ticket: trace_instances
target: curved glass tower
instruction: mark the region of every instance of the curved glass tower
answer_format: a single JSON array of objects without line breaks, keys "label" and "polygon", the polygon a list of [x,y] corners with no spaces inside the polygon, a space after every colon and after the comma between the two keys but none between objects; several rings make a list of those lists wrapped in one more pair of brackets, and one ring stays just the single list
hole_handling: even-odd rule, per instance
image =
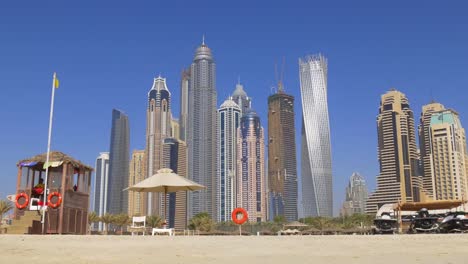
[{"label": "curved glass tower", "polygon": [[327,97],[327,61],[325,57],[319,54],[299,59],[299,67],[302,107],[303,112],[301,154],[302,194],[303,216],[327,216],[331,217],[333,213],[332,176],[331,151],[329,119]]}]

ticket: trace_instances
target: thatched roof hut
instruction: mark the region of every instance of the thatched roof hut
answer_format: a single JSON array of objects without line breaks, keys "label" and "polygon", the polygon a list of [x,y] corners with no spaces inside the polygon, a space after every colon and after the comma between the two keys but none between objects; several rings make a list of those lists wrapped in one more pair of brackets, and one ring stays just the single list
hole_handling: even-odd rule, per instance
[{"label": "thatched roof hut", "polygon": [[[75,159],[68,155],[58,151],[51,151],[49,157],[49,162],[59,162],[68,163],[77,168],[82,167],[83,167],[88,170],[93,170],[93,168],[92,167],[85,164],[80,161]],[[43,153],[32,157],[30,158],[24,159],[18,162],[17,166],[21,166],[24,164],[32,163],[33,162],[38,162],[37,167],[41,167],[46,163],[47,157],[47,153]]]}]

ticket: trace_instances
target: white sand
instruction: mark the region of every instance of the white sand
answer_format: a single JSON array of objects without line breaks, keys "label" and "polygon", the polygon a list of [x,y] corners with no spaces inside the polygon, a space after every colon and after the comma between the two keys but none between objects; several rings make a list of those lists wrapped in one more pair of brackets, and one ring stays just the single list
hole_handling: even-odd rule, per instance
[{"label": "white sand", "polygon": [[271,264],[278,263],[285,264],[308,263],[384,263],[400,264],[409,263],[422,263],[426,264],[435,263],[468,263],[468,235],[451,235],[350,236],[265,236],[259,237],[197,236],[187,237],[147,236],[143,237],[117,236],[41,236],[0,235],[0,264],[25,263],[29,264],[52,263],[110,263],[114,264],[161,263],[266,263]]}]

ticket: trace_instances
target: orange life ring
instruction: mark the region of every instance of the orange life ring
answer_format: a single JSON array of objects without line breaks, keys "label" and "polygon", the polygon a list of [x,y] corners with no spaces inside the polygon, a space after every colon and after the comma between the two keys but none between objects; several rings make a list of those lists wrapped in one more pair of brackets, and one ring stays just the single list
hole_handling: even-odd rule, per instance
[{"label": "orange life ring", "polygon": [[[231,215],[232,219],[232,220],[235,224],[240,225],[244,224],[248,219],[248,214],[246,210],[242,208],[238,208],[234,209]],[[242,214],[242,218],[238,219],[238,214]]]},{"label": "orange life ring", "polygon": [[[21,210],[27,207],[29,203],[29,196],[24,192],[17,194],[15,200],[15,204],[17,208]],[[26,199],[24,200],[26,201],[22,204],[19,203],[19,199],[22,198]]]},{"label": "orange life ring", "polygon": [[[47,202],[48,206],[49,206],[54,209],[59,207],[61,205],[62,201],[62,197],[60,193],[58,192],[53,192],[48,195]],[[52,200],[52,199],[55,195],[57,198],[57,202],[53,203]]]}]

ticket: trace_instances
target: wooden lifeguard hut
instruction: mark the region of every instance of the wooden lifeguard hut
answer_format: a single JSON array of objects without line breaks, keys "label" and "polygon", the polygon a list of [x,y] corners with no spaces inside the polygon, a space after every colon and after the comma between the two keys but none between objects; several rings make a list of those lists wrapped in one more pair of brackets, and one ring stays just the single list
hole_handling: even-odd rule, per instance
[{"label": "wooden lifeguard hut", "polygon": [[[91,175],[93,168],[84,164],[77,160],[61,152],[54,151],[50,153],[49,163],[46,166],[46,153],[19,161],[17,165],[18,169],[16,194],[15,201],[15,220],[13,221],[11,233],[48,234],[86,234],[88,230],[88,214],[90,191]],[[45,213],[44,230],[42,228],[41,215]],[[48,180],[47,184],[45,183],[47,166],[49,167]],[[44,197],[46,197],[46,205],[44,206]],[[44,189],[46,185],[47,190]]]}]

